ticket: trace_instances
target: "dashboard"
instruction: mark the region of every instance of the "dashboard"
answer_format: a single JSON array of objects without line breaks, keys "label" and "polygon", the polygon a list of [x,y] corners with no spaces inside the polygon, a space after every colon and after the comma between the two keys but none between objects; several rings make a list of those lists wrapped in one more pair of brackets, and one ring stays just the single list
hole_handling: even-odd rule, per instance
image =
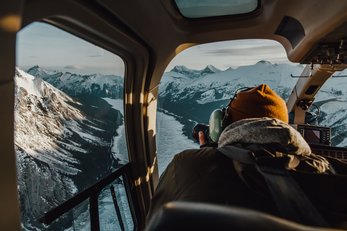
[{"label": "dashboard", "polygon": [[293,127],[299,131],[299,132],[310,146],[313,153],[323,156],[335,158],[347,162],[347,147],[339,147],[331,146],[331,128],[327,127],[302,124],[292,124]]}]

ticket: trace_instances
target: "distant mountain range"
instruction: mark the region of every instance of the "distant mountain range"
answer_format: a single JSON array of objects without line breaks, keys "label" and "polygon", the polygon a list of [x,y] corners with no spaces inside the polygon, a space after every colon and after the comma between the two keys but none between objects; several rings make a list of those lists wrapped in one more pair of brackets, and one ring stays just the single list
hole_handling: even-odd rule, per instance
[{"label": "distant mountain range", "polygon": [[304,67],[301,64],[296,66],[287,64],[272,64],[267,61],[259,61],[257,64],[249,66],[245,66],[234,69],[230,68],[224,71],[222,71],[210,65],[202,70],[192,70],[182,66],[176,66],[170,71],[165,73],[161,82],[160,89],[160,96],[173,102],[177,100],[179,101],[186,100],[194,101],[201,104],[223,100],[231,98],[236,90],[240,88],[249,86],[250,87],[265,83],[269,84],[271,88],[276,88],[276,90],[282,97],[287,98],[296,82],[297,79],[290,78],[290,74],[299,75]]},{"label": "distant mountain range", "polygon": [[210,114],[215,109],[224,107],[233,96],[238,89],[245,87],[250,87],[265,83],[269,84],[271,88],[275,89],[277,93],[286,99],[289,95],[297,79],[290,78],[290,74],[299,75],[303,69],[303,65],[276,64],[272,64],[267,61],[260,61],[254,65],[240,67],[235,69],[229,68],[226,70],[220,70],[210,65],[201,70],[192,70],[182,66],[176,66],[170,71],[165,73],[161,81],[159,88],[159,97],[158,108],[173,113],[179,117],[180,122],[184,124],[184,132],[189,138],[191,135],[191,130],[195,123],[208,123]]},{"label": "distant mountain range", "polygon": [[[227,105],[228,101],[232,98],[237,90],[246,87],[251,87],[266,83],[283,98],[287,100],[298,79],[290,77],[300,75],[304,67],[303,65],[281,64],[273,64],[264,60],[262,60],[253,65],[239,67],[235,69],[230,68],[223,71],[209,65],[205,68],[201,70],[193,70],[183,66],[177,66],[164,74],[159,87],[159,97],[158,108],[167,112],[175,114],[180,121],[184,126],[183,131],[189,138],[191,135],[191,130],[195,123],[208,123],[209,117],[212,111],[217,108],[221,108]],[[347,78],[332,78],[324,85],[317,96],[315,101],[320,107],[320,114],[317,118],[317,123],[323,126],[330,126],[332,129],[332,145],[347,146],[347,113],[347,89]]]},{"label": "distant mountain range", "polygon": [[[262,60],[253,65],[244,66],[222,70],[210,65],[200,70],[191,69],[182,65],[176,66],[164,74],[159,87],[159,99],[158,106],[159,110],[165,110],[178,116],[185,125],[184,130],[185,134],[190,136],[191,128],[195,122],[207,123],[211,112],[215,109],[225,106],[237,90],[244,87],[251,87],[264,83],[268,84],[282,97],[286,100],[290,94],[298,78],[291,78],[290,75],[300,75],[304,67],[303,65],[285,64],[274,64],[266,60]],[[105,97],[121,99],[123,95],[123,78],[119,76],[94,74],[88,75],[80,75],[67,72],[48,71],[38,66],[35,66],[26,70],[33,75],[41,78],[83,103],[87,104],[100,103],[100,97]],[[347,146],[347,141],[343,137],[345,125],[347,121],[341,113],[347,109],[347,105],[344,103],[347,98],[347,78],[332,78],[324,85],[317,96],[315,101],[320,107],[320,115],[317,121],[323,126],[330,126],[332,129],[332,139],[334,145]]]},{"label": "distant mountain range", "polygon": [[220,72],[221,70],[217,68],[212,65],[207,65],[204,69],[200,70],[196,70],[190,69],[182,65],[177,65],[179,66],[175,66],[170,72],[180,73],[181,74],[190,76],[192,78],[198,78],[205,75],[210,74],[217,73],[215,72]]},{"label": "distant mountain range", "polygon": [[34,76],[42,79],[71,96],[92,95],[100,97],[105,97],[110,98],[119,99],[123,98],[123,86],[124,78],[114,75],[106,75],[98,74],[84,75],[76,74],[68,72],[50,71],[44,69],[38,66],[33,66],[27,70],[28,73]]}]

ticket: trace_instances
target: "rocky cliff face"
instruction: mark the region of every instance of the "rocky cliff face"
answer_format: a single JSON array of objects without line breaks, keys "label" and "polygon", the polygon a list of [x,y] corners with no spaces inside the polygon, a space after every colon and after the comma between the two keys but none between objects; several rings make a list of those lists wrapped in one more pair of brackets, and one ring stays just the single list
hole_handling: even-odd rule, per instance
[{"label": "rocky cliff face", "polygon": [[[106,102],[92,105],[82,104],[56,88],[42,79],[17,69],[16,74],[15,135],[15,147],[17,156],[18,174],[18,184],[22,215],[23,227],[29,230],[41,229],[43,226],[37,221],[44,213],[60,204],[78,192],[93,184],[100,178],[109,174],[112,168],[116,167],[117,163],[113,158],[110,150],[112,139],[115,134],[116,129],[122,121],[120,113],[112,108]],[[55,230],[60,226],[66,228],[71,226],[71,220],[64,219],[57,225],[44,229]],[[97,111],[104,111],[104,115],[97,115]]]}]

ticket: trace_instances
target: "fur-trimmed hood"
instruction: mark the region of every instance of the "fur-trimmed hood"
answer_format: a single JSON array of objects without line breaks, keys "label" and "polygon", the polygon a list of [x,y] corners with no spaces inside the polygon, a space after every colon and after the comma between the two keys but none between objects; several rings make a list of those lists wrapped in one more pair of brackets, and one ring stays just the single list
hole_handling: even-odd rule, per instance
[{"label": "fur-trimmed hood", "polygon": [[313,154],[309,146],[299,132],[289,125],[277,119],[263,117],[265,118],[254,118],[239,120],[227,126],[222,133],[218,142],[218,147],[221,147],[232,144],[233,145],[238,144],[247,145],[251,144],[262,145],[273,145],[280,147],[280,151],[285,153],[292,158],[300,161],[297,162],[305,163],[306,166],[310,166],[316,171],[321,173],[331,169],[329,162],[323,157]]}]

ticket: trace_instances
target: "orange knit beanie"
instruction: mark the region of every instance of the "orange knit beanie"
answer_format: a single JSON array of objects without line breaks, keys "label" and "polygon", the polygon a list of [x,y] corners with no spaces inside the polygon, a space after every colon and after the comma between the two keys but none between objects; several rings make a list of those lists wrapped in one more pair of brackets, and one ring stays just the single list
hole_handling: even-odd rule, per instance
[{"label": "orange knit beanie", "polygon": [[239,93],[236,96],[228,105],[228,113],[231,117],[232,122],[248,118],[258,118],[265,117],[276,118],[285,122],[288,123],[288,113],[285,101],[279,96],[266,84],[261,84],[261,85]]}]

